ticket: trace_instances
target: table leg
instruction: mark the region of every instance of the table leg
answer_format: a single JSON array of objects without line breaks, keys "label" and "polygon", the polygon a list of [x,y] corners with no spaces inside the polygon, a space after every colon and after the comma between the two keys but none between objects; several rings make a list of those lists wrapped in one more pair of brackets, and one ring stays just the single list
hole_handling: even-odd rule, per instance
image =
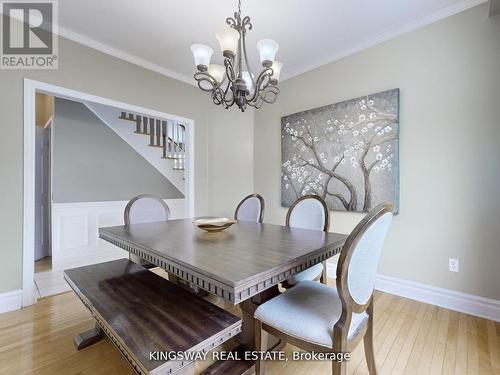
[{"label": "table leg", "polygon": [[[242,312],[242,331],[238,337],[238,341],[241,345],[233,351],[242,353],[238,356],[244,359],[244,351],[249,350],[254,350],[255,346],[255,324],[254,313],[258,306],[268,300],[280,294],[278,286],[274,286],[255,296],[250,299],[244,301],[239,304]],[[202,374],[206,375],[227,374],[249,375],[254,373],[254,361],[234,360],[232,361],[220,361],[216,362],[206,369]],[[280,339],[267,333],[263,332],[263,334],[267,334],[267,350],[279,350],[285,345]]]},{"label": "table leg", "polygon": [[96,323],[94,328],[84,332],[78,335],[74,338],[74,345],[77,350],[81,350],[98,342],[104,338],[104,335],[99,325]]}]

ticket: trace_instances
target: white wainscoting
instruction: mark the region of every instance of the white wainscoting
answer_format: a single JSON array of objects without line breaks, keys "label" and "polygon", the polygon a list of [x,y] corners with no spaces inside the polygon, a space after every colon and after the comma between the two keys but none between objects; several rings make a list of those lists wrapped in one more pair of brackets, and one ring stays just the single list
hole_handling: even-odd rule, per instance
[{"label": "white wainscoting", "polygon": [[[127,201],[115,201],[111,202],[95,202],[57,203],[52,205],[52,271],[58,271],[70,268],[127,257],[128,253],[117,247],[99,239],[98,234],[99,227],[123,225],[123,214]],[[186,203],[185,199],[164,200],[170,206],[172,218],[186,217]]]}]

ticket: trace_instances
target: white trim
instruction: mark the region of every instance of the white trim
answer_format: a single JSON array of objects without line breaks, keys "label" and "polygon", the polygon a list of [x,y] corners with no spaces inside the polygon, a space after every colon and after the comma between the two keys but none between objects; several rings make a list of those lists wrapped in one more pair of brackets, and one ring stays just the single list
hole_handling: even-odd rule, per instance
[{"label": "white trim", "polygon": [[374,36],[367,41],[346,49],[337,52],[317,62],[313,63],[289,73],[285,71],[285,75],[281,81],[284,81],[288,79],[302,74],[320,67],[334,62],[384,42],[390,40],[448,17],[484,3],[489,0],[463,0],[409,23],[380,34]]},{"label": "white trim", "polygon": [[171,78],[181,81],[190,85],[197,86],[197,84],[193,77],[189,77],[178,73],[159,65],[111,46],[63,27],[59,26],[59,35],[73,41],[91,48],[106,54],[128,62]]},{"label": "white trim", "polygon": [[0,293],[0,313],[2,313],[20,309],[23,303],[23,295],[22,290],[15,290],[10,292]]},{"label": "white trim", "polygon": [[[487,2],[489,0],[463,0],[409,23],[380,34],[375,35],[370,40],[352,47],[339,51],[325,58],[320,61],[295,70],[288,74],[284,73],[281,82],[293,77],[327,64],[331,63],[381,43],[418,29],[445,18],[464,11],[473,7]],[[91,38],[59,25],[58,35],[101,52],[171,78],[175,79],[193,86],[197,86],[193,77],[178,73],[152,62]]]},{"label": "white trim", "polygon": [[34,209],[35,187],[35,93],[40,92],[51,95],[72,100],[93,102],[119,108],[131,112],[137,112],[154,117],[167,118],[187,124],[188,149],[187,156],[189,168],[186,180],[187,186],[185,198],[188,203],[187,212],[190,217],[194,216],[194,120],[122,102],[85,93],[46,83],[25,78],[24,83],[24,129],[23,152],[23,275],[22,306],[27,306],[36,302],[34,279]]},{"label": "white trim", "polygon": [[33,81],[24,79],[24,130],[23,153],[23,263],[22,286],[22,306],[27,306],[36,302],[34,278],[34,246],[35,214],[34,210],[35,198],[35,100],[36,86]]},{"label": "white trim", "polygon": [[380,291],[396,295],[434,305],[456,311],[500,322],[500,301],[492,299],[473,295],[405,280],[380,274],[377,276],[375,288]]}]

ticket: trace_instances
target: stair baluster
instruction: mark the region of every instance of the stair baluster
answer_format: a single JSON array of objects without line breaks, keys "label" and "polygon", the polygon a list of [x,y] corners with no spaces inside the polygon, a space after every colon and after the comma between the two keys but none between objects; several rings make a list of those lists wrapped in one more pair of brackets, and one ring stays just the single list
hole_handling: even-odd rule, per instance
[{"label": "stair baluster", "polygon": [[155,120],[154,118],[150,118],[149,121],[149,126],[150,144],[148,145],[153,146],[154,146],[155,136]]},{"label": "stair baluster", "polygon": [[168,139],[168,158],[172,158],[173,147],[172,143],[173,137],[173,125],[169,120],[168,125],[168,133],[167,131]]},{"label": "stair baluster", "polygon": [[160,147],[161,147],[161,120],[157,119],[156,120],[156,142],[155,146]]},{"label": "stair baluster", "polygon": [[166,158],[167,156],[167,123],[166,121],[162,121],[162,158]]},{"label": "stair baluster", "polygon": [[136,117],[136,133],[140,133],[141,131],[141,125],[142,117],[138,115]]},{"label": "stair baluster", "polygon": [[168,120],[163,120],[121,111],[119,119],[131,121],[136,123],[135,133],[149,135],[150,141],[149,146],[162,148],[162,158],[174,160],[173,170],[185,170],[185,166],[187,151],[186,137],[186,125]]}]

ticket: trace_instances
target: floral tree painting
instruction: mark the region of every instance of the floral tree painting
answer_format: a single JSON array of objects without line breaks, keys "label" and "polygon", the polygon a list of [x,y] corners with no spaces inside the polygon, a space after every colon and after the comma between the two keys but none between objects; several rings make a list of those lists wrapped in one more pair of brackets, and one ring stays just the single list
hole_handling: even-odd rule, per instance
[{"label": "floral tree painting", "polygon": [[281,117],[282,163],[281,168],[282,206],[288,207],[298,198],[304,195],[315,194],[323,197],[331,209],[359,212],[366,212],[383,201],[394,202],[397,213],[399,201],[399,89],[395,89]]}]

